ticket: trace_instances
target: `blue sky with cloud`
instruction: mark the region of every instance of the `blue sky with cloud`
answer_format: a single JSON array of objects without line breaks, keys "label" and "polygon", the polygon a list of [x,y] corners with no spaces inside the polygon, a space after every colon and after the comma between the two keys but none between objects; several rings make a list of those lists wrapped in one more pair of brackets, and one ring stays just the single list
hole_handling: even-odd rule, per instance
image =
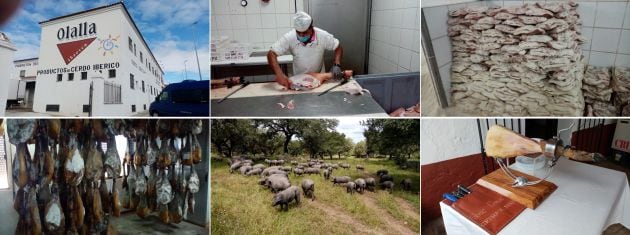
[{"label": "blue sky with cloud", "polygon": [[[202,78],[209,79],[209,0],[127,0],[125,4],[152,51],[165,73],[164,78],[166,83],[178,82],[184,79],[185,66],[184,61],[189,61],[186,63],[188,79],[199,79],[193,41],[193,27],[196,31],[196,35]],[[118,2],[117,0],[24,0],[23,5],[8,23],[0,27],[0,31],[5,32],[16,46],[18,50],[15,55],[15,60],[37,57],[39,52],[40,30],[39,22],[52,18]],[[193,22],[198,22],[194,27]]]},{"label": "blue sky with cloud", "polygon": [[345,134],[347,138],[348,137],[352,139],[354,143],[356,143],[362,140],[365,140],[365,136],[364,138],[363,133],[364,132],[366,128],[360,124],[362,120],[363,121],[367,120],[367,118],[361,118],[347,117],[345,118],[340,118],[336,119],[339,121],[337,128],[336,126],[337,133],[338,132]]}]

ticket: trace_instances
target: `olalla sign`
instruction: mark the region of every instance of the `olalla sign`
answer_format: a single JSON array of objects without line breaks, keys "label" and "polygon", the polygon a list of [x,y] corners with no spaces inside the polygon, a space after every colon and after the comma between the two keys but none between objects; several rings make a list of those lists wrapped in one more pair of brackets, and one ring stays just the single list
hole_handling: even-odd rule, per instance
[{"label": "olalla sign", "polygon": [[75,40],[73,41],[65,42],[57,44],[57,46],[67,66],[71,62],[79,55],[96,39],[96,35],[97,31],[95,23],[89,23],[85,22],[79,24],[75,26],[66,26],[64,29],[63,27],[58,30],[57,35],[58,40],[62,41],[71,40]]}]

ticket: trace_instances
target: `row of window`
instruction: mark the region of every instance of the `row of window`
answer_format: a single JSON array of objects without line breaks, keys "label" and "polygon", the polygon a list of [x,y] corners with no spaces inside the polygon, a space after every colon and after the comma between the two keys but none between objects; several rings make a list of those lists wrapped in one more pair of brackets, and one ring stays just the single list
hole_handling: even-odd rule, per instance
[{"label": "row of window", "polygon": [[[73,81],[74,79],[74,73],[68,73],[67,76],[67,81]],[[81,72],[81,80],[87,80],[87,72]],[[63,74],[57,74],[57,82],[61,82],[63,79]]]},{"label": "row of window", "polygon": [[[46,107],[46,112],[59,112],[60,110],[60,105],[56,104],[47,104]],[[2,138],[2,136],[0,136],[0,147],[2,147],[2,149],[0,149],[0,157],[2,157],[4,153],[4,146],[2,145],[4,142]],[[90,111],[90,105],[83,105],[83,112],[86,113]],[[136,111],[137,113],[136,106],[137,105],[130,105],[131,107],[131,111],[135,113]],[[147,108],[147,104],[143,104],[143,108],[146,112]],[[112,102],[114,103],[104,103],[107,104],[122,104],[120,103]],[[120,98],[120,96],[117,97]]]},{"label": "row of window", "polygon": [[[130,87],[133,91],[137,85],[138,81],[135,80],[134,75],[130,73]],[[155,88],[151,85],[149,85],[149,93],[154,96],[158,94],[159,92],[157,88]],[[108,72],[108,77],[111,78],[115,78],[116,76],[116,70],[111,68]],[[74,73],[68,73],[67,76],[67,81],[73,81],[74,79]],[[141,81],[141,89],[143,93],[146,93],[146,90],[145,81]],[[87,72],[81,72],[81,80],[87,80]],[[63,74],[57,74],[57,82],[62,82],[63,80]]]},{"label": "row of window", "polygon": [[[133,112],[137,112],[136,107],[136,105],[131,105],[131,111]],[[143,107],[146,112],[147,109],[147,104],[143,104]]]},{"label": "row of window", "polygon": [[[145,64],[146,68],[155,76],[157,84],[158,82],[159,84],[162,78],[160,72],[159,74],[159,70],[150,63],[149,60],[148,55],[145,59],[143,52],[139,52],[139,58],[141,62]],[[135,55],[133,56],[138,56],[136,45],[131,38],[132,37],[128,37],[129,50]]]},{"label": "row of window", "polygon": [[[130,88],[135,91],[135,87],[139,85],[137,85],[138,81],[135,80],[134,75],[130,73]],[[159,92],[159,90],[151,85],[148,86],[149,90],[149,93],[152,95],[157,95]],[[141,81],[141,89],[143,93],[146,93],[145,81]]]},{"label": "row of window", "polygon": [[[108,71],[108,78],[115,78],[116,76],[116,71],[115,69],[111,69],[109,70]],[[74,79],[74,73],[68,73],[67,76],[67,80],[69,81],[73,81]],[[87,80],[87,72],[81,72],[81,80]],[[63,74],[57,74],[57,82],[62,82],[63,78]]]}]

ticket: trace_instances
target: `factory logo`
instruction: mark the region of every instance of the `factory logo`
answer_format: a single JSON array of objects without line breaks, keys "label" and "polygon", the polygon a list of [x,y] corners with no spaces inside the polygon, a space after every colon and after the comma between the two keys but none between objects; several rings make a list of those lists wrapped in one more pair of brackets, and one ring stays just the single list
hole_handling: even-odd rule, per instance
[{"label": "factory logo", "polygon": [[117,44],[120,36],[117,36],[113,38],[110,34],[108,37],[109,38],[102,39],[98,38],[100,46],[98,49],[100,52],[101,50],[103,51],[102,55],[105,56],[109,53],[109,54],[113,55],[114,53],[114,49],[119,47],[118,46]]},{"label": "factory logo", "polygon": [[57,44],[57,46],[67,66],[71,62],[79,55],[96,39],[97,29],[95,23],[89,23],[86,22],[78,24],[77,26],[68,26],[60,28],[57,33],[57,38],[61,41],[72,40],[76,41],[65,42]]}]

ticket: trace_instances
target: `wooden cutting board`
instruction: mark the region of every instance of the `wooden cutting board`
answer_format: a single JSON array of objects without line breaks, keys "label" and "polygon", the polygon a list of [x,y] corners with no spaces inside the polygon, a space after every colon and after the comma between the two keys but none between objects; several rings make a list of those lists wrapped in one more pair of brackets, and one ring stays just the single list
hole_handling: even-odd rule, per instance
[{"label": "wooden cutting board", "polygon": [[450,206],[464,216],[479,226],[487,232],[491,234],[497,234],[523,211],[526,207],[519,203],[482,186],[475,184],[469,187],[471,193],[452,203],[447,200],[442,201]]},{"label": "wooden cutting board", "polygon": [[[557,189],[556,185],[546,180],[533,186],[516,187],[512,187],[513,180],[500,169],[498,169],[493,172],[479,179],[476,183],[496,192],[513,200],[531,209],[535,209],[537,207],[552,193]],[[521,176],[527,178],[530,182],[539,180],[539,178],[514,170],[510,171],[516,176]]]}]

